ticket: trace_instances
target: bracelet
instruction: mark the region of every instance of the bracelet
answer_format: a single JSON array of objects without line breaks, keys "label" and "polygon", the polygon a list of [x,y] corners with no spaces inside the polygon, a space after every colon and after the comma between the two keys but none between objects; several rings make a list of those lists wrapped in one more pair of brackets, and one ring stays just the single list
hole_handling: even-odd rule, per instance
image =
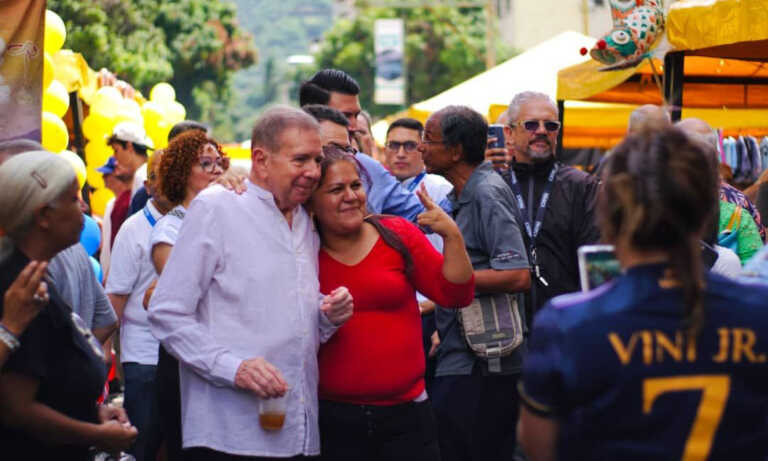
[{"label": "bracelet", "polygon": [[0,322],[0,341],[4,343],[10,350],[12,353],[20,347],[20,343],[17,337]]}]

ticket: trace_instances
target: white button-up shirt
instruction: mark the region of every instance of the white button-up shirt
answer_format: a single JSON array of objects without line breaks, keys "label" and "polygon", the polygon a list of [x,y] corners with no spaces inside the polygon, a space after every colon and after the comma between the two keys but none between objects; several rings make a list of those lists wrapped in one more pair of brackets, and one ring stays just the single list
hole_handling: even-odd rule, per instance
[{"label": "white button-up shirt", "polygon": [[[216,186],[203,191],[191,204],[172,252],[152,298],[149,317],[152,331],[169,352],[180,359],[183,447],[201,446],[236,455],[275,457],[319,454],[319,441],[317,385],[318,381],[317,354],[320,342],[328,339],[336,329],[321,312],[317,260],[319,240],[310,218],[301,206],[295,208],[291,227],[275,204],[273,194],[249,182],[247,191],[239,195]],[[285,424],[280,431],[264,431],[259,425],[259,398],[254,394],[234,387],[235,374],[242,360],[261,356],[279,369],[289,386]]]}]

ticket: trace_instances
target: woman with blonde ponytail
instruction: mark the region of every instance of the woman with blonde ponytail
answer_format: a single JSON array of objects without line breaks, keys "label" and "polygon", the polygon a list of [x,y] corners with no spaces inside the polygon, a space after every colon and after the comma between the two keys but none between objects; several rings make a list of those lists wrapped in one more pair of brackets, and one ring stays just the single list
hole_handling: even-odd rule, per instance
[{"label": "woman with blonde ponytail", "polygon": [[566,295],[553,299],[535,318],[520,390],[523,405],[519,428],[521,441],[531,461],[559,459],[610,459],[633,460],[662,459],[730,459],[736,454],[742,459],[765,459],[768,454],[768,388],[764,384],[768,353],[768,287],[743,285],[704,270],[699,240],[713,226],[718,204],[716,164],[710,147],[674,128],[646,129],[627,137],[608,159],[598,205],[598,220],[604,240],[614,245],[624,274],[589,293]]}]

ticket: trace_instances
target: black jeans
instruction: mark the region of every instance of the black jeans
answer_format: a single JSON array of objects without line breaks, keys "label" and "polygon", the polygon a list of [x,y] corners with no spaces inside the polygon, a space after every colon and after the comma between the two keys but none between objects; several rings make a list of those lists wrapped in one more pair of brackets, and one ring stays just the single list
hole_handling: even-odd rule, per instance
[{"label": "black jeans", "polygon": [[160,344],[155,388],[155,403],[153,417],[158,419],[159,430],[156,437],[149,440],[147,444],[147,460],[154,460],[161,445],[164,441],[168,461],[180,461],[186,459],[182,452],[181,415],[181,409],[179,375],[179,365],[177,360],[172,356]]},{"label": "black jeans", "polygon": [[185,461],[253,461],[280,460],[284,461],[299,460],[316,460],[316,457],[297,456],[289,458],[278,458],[256,457],[234,455],[213,450],[208,448],[200,447],[194,447],[183,451]]},{"label": "black jeans", "polygon": [[438,423],[440,448],[444,461],[482,461],[491,460],[498,461],[515,459],[516,438],[516,429],[518,417],[518,403],[517,382],[520,375],[496,375],[484,376],[476,369],[472,375],[435,377],[432,398]]},{"label": "black jeans", "polygon": [[430,401],[412,402],[390,406],[373,406],[321,401],[319,413],[321,442],[321,461],[329,461],[363,460],[370,461],[410,460],[417,461],[440,461],[440,455],[434,417]]}]

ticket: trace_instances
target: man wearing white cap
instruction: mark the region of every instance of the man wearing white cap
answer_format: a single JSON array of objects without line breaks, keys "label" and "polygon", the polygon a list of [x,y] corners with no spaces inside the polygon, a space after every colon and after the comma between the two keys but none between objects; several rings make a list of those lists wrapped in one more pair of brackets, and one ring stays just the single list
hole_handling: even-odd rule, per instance
[{"label": "man wearing white cap", "polygon": [[150,138],[146,134],[144,128],[132,122],[121,122],[114,127],[112,135],[108,138],[107,143],[114,151],[117,164],[133,175],[133,181],[131,191],[131,198],[144,183],[147,177],[147,173],[146,164],[148,156],[147,150],[153,148],[153,144]]}]

